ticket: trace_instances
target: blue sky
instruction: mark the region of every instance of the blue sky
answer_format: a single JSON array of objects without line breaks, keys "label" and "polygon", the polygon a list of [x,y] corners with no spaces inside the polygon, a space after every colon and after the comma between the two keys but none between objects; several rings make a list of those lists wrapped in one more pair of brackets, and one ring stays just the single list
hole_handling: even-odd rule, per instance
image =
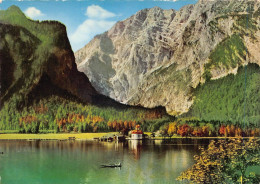
[{"label": "blue sky", "polygon": [[85,45],[96,35],[104,32],[111,28],[116,22],[127,18],[134,14],[138,11],[145,8],[150,8],[157,6],[166,9],[173,9],[177,10],[188,4],[193,4],[197,2],[197,0],[40,0],[0,0],[0,9],[4,10],[13,5],[17,5],[29,18],[36,20],[57,20],[66,25],[68,34],[73,50],[75,51],[81,48]]}]

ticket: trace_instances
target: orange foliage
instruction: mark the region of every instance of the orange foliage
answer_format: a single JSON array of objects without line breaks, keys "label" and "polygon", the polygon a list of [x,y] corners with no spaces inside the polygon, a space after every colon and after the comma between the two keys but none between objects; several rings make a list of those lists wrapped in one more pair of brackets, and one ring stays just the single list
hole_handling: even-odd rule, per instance
[{"label": "orange foliage", "polygon": [[158,119],[162,117],[162,112],[159,110],[156,110],[148,112],[145,114],[145,119]]},{"label": "orange foliage", "polygon": [[225,125],[221,125],[220,129],[219,130],[219,134],[223,136],[223,135],[226,136],[227,136],[227,133]]},{"label": "orange foliage", "polygon": [[109,128],[112,128],[112,123],[109,121],[107,124]]},{"label": "orange foliage", "polygon": [[209,130],[207,129],[210,129],[206,126],[203,126],[202,129],[202,136],[203,136],[207,137],[209,134]]},{"label": "orange foliage", "polygon": [[199,126],[197,129],[197,127],[193,130],[192,135],[193,135],[197,137],[202,137],[203,136],[203,132],[201,128]]},{"label": "orange foliage", "polygon": [[30,123],[29,124],[33,122],[36,122],[37,121],[37,117],[29,115],[30,116],[21,117],[19,120],[20,126],[22,122],[26,123],[26,124]]},{"label": "orange foliage", "polygon": [[117,125],[117,121],[113,121],[112,125],[113,129],[116,129]]},{"label": "orange foliage", "polygon": [[177,133],[183,137],[184,136],[188,136],[191,132],[191,127],[189,125],[185,124],[184,125],[180,125],[178,129]]},{"label": "orange foliage", "polygon": [[[91,116],[93,117],[87,116],[87,117],[81,114],[71,113],[70,113],[66,115],[66,117],[60,119],[56,119],[56,123],[58,124],[59,128],[63,130],[64,131],[66,131],[66,125],[69,124],[82,123],[86,122],[88,123],[92,122],[91,125],[91,126],[95,128],[95,131],[98,129],[94,127],[96,126],[96,123],[99,123],[104,121],[104,119],[102,117],[98,116]],[[77,131],[79,130],[74,130]]]},{"label": "orange foliage", "polygon": [[124,121],[124,128],[126,128],[127,130],[128,126],[128,122],[126,121]]},{"label": "orange foliage", "polygon": [[227,136],[229,136],[233,137],[235,134],[235,129],[234,125],[227,125],[226,128],[226,132]]},{"label": "orange foliage", "polygon": [[117,121],[117,120],[112,121],[114,122],[109,121],[107,124],[107,125],[109,128],[114,130],[115,131],[119,131],[125,129],[127,130],[132,128],[133,129],[135,128],[136,122],[134,121],[124,121],[124,122],[121,120]]},{"label": "orange foliage", "polygon": [[92,119],[93,123],[97,123],[105,121],[104,120],[102,117],[98,116],[93,116]]},{"label": "orange foliage", "polygon": [[235,130],[235,136],[237,137],[241,137],[242,136],[242,132],[241,128],[237,127]]}]

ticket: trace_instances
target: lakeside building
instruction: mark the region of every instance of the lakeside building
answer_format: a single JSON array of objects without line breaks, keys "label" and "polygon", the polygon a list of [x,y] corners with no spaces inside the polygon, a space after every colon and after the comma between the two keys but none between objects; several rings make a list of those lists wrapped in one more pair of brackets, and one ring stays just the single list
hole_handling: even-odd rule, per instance
[{"label": "lakeside building", "polygon": [[143,132],[140,128],[140,125],[136,125],[135,131],[134,129],[131,133],[131,139],[138,140],[144,139],[143,138]]}]

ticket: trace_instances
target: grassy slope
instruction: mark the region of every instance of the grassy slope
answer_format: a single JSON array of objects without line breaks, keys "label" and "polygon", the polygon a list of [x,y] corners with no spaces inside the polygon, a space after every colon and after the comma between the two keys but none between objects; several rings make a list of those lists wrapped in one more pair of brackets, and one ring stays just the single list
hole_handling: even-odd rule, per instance
[{"label": "grassy slope", "polygon": [[209,58],[209,61],[205,66],[204,78],[208,80],[211,78],[211,72],[210,74],[211,69],[220,67],[224,67],[228,69],[238,67],[236,66],[242,64],[242,60],[245,60],[246,52],[246,48],[241,37],[242,36],[240,36],[236,34],[231,35],[233,36],[228,37],[219,44],[214,50],[211,54]]},{"label": "grassy slope", "polygon": [[[205,84],[198,86],[194,93],[195,99],[194,103],[190,110],[185,116],[199,118],[200,120],[221,122],[227,124],[236,124],[244,126],[251,126],[249,125],[259,126],[260,116],[260,104],[259,95],[260,85],[259,81],[260,75],[260,70],[258,65],[254,64],[249,64],[247,68],[243,68],[241,65],[246,59],[246,51],[247,49],[242,38],[246,35],[251,36],[251,39],[254,39],[254,33],[259,29],[254,18],[259,17],[259,10],[253,14],[251,10],[249,10],[249,15],[242,15],[236,14],[230,15],[236,20],[233,26],[233,34],[225,39],[214,49],[209,58],[209,62],[204,67],[205,71],[203,75],[206,80]],[[240,66],[237,75],[229,75],[223,78],[216,80],[210,80],[211,76],[211,69],[219,67],[229,69],[236,68],[234,67]],[[215,21],[208,25],[212,28],[218,28],[218,19],[223,17],[218,17]]]},{"label": "grassy slope", "polygon": [[[41,22],[33,21],[26,18],[19,8],[15,6],[11,6],[8,10],[0,10],[0,19],[1,27],[0,31],[1,39],[1,52],[4,58],[1,62],[1,66],[2,70],[7,71],[8,67],[12,66],[6,78],[1,77],[1,83],[5,84],[3,89],[1,89],[1,104],[8,100],[17,105],[15,102],[27,100],[24,99],[30,90],[40,79],[41,74],[44,69],[53,50],[54,46],[64,47],[68,47],[68,44],[62,44],[61,32],[65,32],[65,27],[61,24],[57,22]],[[51,37],[47,34],[53,35]]]},{"label": "grassy slope", "polygon": [[[260,98],[259,100],[260,92],[260,69],[258,65],[254,64],[250,64],[246,67],[240,67],[236,75],[231,74],[223,78],[216,80],[211,80],[200,86],[195,90],[195,99],[194,103],[189,112],[185,116],[197,117],[201,120],[210,121],[219,121],[224,123],[231,122],[234,124],[237,123],[241,125],[244,124],[244,119],[247,126],[251,125],[258,126],[260,119]],[[245,84],[245,79],[246,81],[246,87]]]}]

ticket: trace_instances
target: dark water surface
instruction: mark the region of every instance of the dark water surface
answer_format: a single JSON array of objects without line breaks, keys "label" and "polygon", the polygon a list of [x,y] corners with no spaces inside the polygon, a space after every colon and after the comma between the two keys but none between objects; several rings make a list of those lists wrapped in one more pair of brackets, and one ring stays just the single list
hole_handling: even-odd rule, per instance
[{"label": "dark water surface", "polygon": [[[77,141],[0,141],[0,152],[5,152],[0,157],[0,170],[1,184],[50,184],[54,183],[61,184],[83,184],[88,183],[99,184],[136,183],[152,183],[156,184],[173,183],[178,183],[175,179],[180,173],[188,168],[194,163],[193,156],[199,153],[198,147],[202,145],[206,146],[210,140],[179,140],[169,141],[127,141],[123,143],[111,142]],[[117,163],[122,162],[122,168],[100,168],[101,164]]]}]

